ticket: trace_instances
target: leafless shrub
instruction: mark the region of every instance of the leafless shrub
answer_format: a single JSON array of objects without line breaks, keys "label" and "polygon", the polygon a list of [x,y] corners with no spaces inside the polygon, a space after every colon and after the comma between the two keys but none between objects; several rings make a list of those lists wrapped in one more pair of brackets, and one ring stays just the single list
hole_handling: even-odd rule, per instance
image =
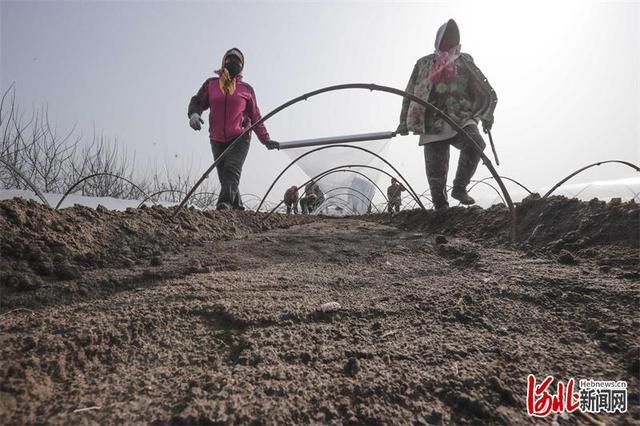
[{"label": "leafless shrub", "polygon": [[[46,192],[58,192],[63,189],[67,168],[80,141],[78,137],[74,138],[75,126],[65,135],[59,135],[50,124],[46,106],[32,110],[28,117],[15,105],[15,90],[12,85],[3,95],[0,104],[0,132],[2,136],[0,143],[0,158],[9,163],[37,187]],[[15,172],[3,168],[0,172],[0,184],[3,188],[28,189],[27,185]]]},{"label": "leafless shrub", "polygon": [[[74,125],[68,132],[60,134],[50,122],[47,107],[35,108],[28,114],[20,110],[15,101],[15,88],[12,84],[4,93],[0,101],[0,158],[10,165],[43,192],[63,193],[70,189],[85,196],[140,199],[145,196],[140,190],[149,195],[158,193],[152,201],[179,202],[195,183],[198,177],[191,169],[177,171],[167,164],[160,168],[156,167],[145,175],[137,169],[135,155],[122,148],[116,138],[112,141],[94,131],[90,143],[83,142]],[[15,171],[5,167],[0,167],[0,189],[29,189],[29,185]],[[199,194],[191,202],[198,207],[207,208],[214,204],[218,192],[211,178],[201,189]]]}]

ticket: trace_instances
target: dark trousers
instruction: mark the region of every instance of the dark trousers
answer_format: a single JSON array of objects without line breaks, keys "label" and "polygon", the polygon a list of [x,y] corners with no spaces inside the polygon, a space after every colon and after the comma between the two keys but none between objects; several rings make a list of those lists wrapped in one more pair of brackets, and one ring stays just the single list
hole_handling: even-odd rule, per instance
[{"label": "dark trousers", "polygon": [[392,214],[395,208],[395,212],[400,212],[401,200],[394,200],[390,199],[388,203],[388,212]]},{"label": "dark trousers", "polygon": [[293,203],[291,203],[285,202],[286,208],[286,212],[288,216],[291,213],[292,209],[295,214],[298,214],[298,203],[297,201]]},{"label": "dark trousers", "polygon": [[[481,158],[481,155],[465,136],[459,134],[451,138],[443,141],[427,143],[424,146],[425,167],[433,203],[436,208],[448,205],[446,186],[449,165],[450,145],[460,150],[460,155],[455,177],[453,183],[453,188],[459,190],[465,190],[476,170]],[[476,125],[470,125],[463,128],[483,151],[486,145]]]},{"label": "dark trousers", "polygon": [[300,205],[302,214],[310,214],[319,204],[317,197],[313,196],[305,196],[300,199]]},{"label": "dark trousers", "polygon": [[212,142],[211,144],[214,160],[217,160],[222,153],[228,150],[229,151],[216,167],[221,187],[219,196],[217,202],[218,207],[223,203],[227,203],[236,209],[244,209],[239,191],[239,184],[243,165],[249,150],[250,144],[250,135],[247,136],[236,143],[233,147],[229,149],[230,143],[226,143]]}]

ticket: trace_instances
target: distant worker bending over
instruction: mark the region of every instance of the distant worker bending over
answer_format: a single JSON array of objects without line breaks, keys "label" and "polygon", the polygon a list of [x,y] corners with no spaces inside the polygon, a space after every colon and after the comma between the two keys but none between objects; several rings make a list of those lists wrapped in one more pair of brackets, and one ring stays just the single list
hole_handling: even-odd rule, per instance
[{"label": "distant worker bending over", "polygon": [[300,203],[301,209],[303,214],[310,214],[324,202],[325,198],[324,194],[317,183],[311,182],[305,186],[305,193],[304,198],[300,199]]},{"label": "distant worker bending over", "polygon": [[295,214],[298,214],[298,203],[299,199],[298,188],[294,185],[287,189],[284,195],[284,202],[286,206],[287,215],[291,214],[292,209]]}]

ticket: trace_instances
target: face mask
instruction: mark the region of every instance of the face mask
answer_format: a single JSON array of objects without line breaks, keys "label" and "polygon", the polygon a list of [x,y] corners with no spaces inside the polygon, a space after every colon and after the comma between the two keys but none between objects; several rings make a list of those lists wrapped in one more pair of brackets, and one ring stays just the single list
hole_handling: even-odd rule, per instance
[{"label": "face mask", "polygon": [[228,70],[229,74],[233,77],[237,76],[240,73],[241,69],[240,64],[234,61],[226,63],[224,67]]}]

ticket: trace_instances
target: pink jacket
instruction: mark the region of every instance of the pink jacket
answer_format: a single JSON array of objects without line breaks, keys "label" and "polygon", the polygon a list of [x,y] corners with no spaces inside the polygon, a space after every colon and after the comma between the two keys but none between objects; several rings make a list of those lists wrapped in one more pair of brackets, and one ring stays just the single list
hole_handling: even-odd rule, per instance
[{"label": "pink jacket", "polygon": [[[249,84],[242,81],[240,76],[236,78],[236,89],[233,94],[225,94],[219,89],[218,77],[206,80],[196,95],[192,97],[188,109],[189,118],[194,112],[200,114],[210,107],[209,122],[209,133],[211,142],[222,143],[228,143],[232,141],[253,123],[261,119],[261,115],[257,104],[254,90]],[[265,125],[261,124],[253,129],[263,144],[271,140]]]}]

